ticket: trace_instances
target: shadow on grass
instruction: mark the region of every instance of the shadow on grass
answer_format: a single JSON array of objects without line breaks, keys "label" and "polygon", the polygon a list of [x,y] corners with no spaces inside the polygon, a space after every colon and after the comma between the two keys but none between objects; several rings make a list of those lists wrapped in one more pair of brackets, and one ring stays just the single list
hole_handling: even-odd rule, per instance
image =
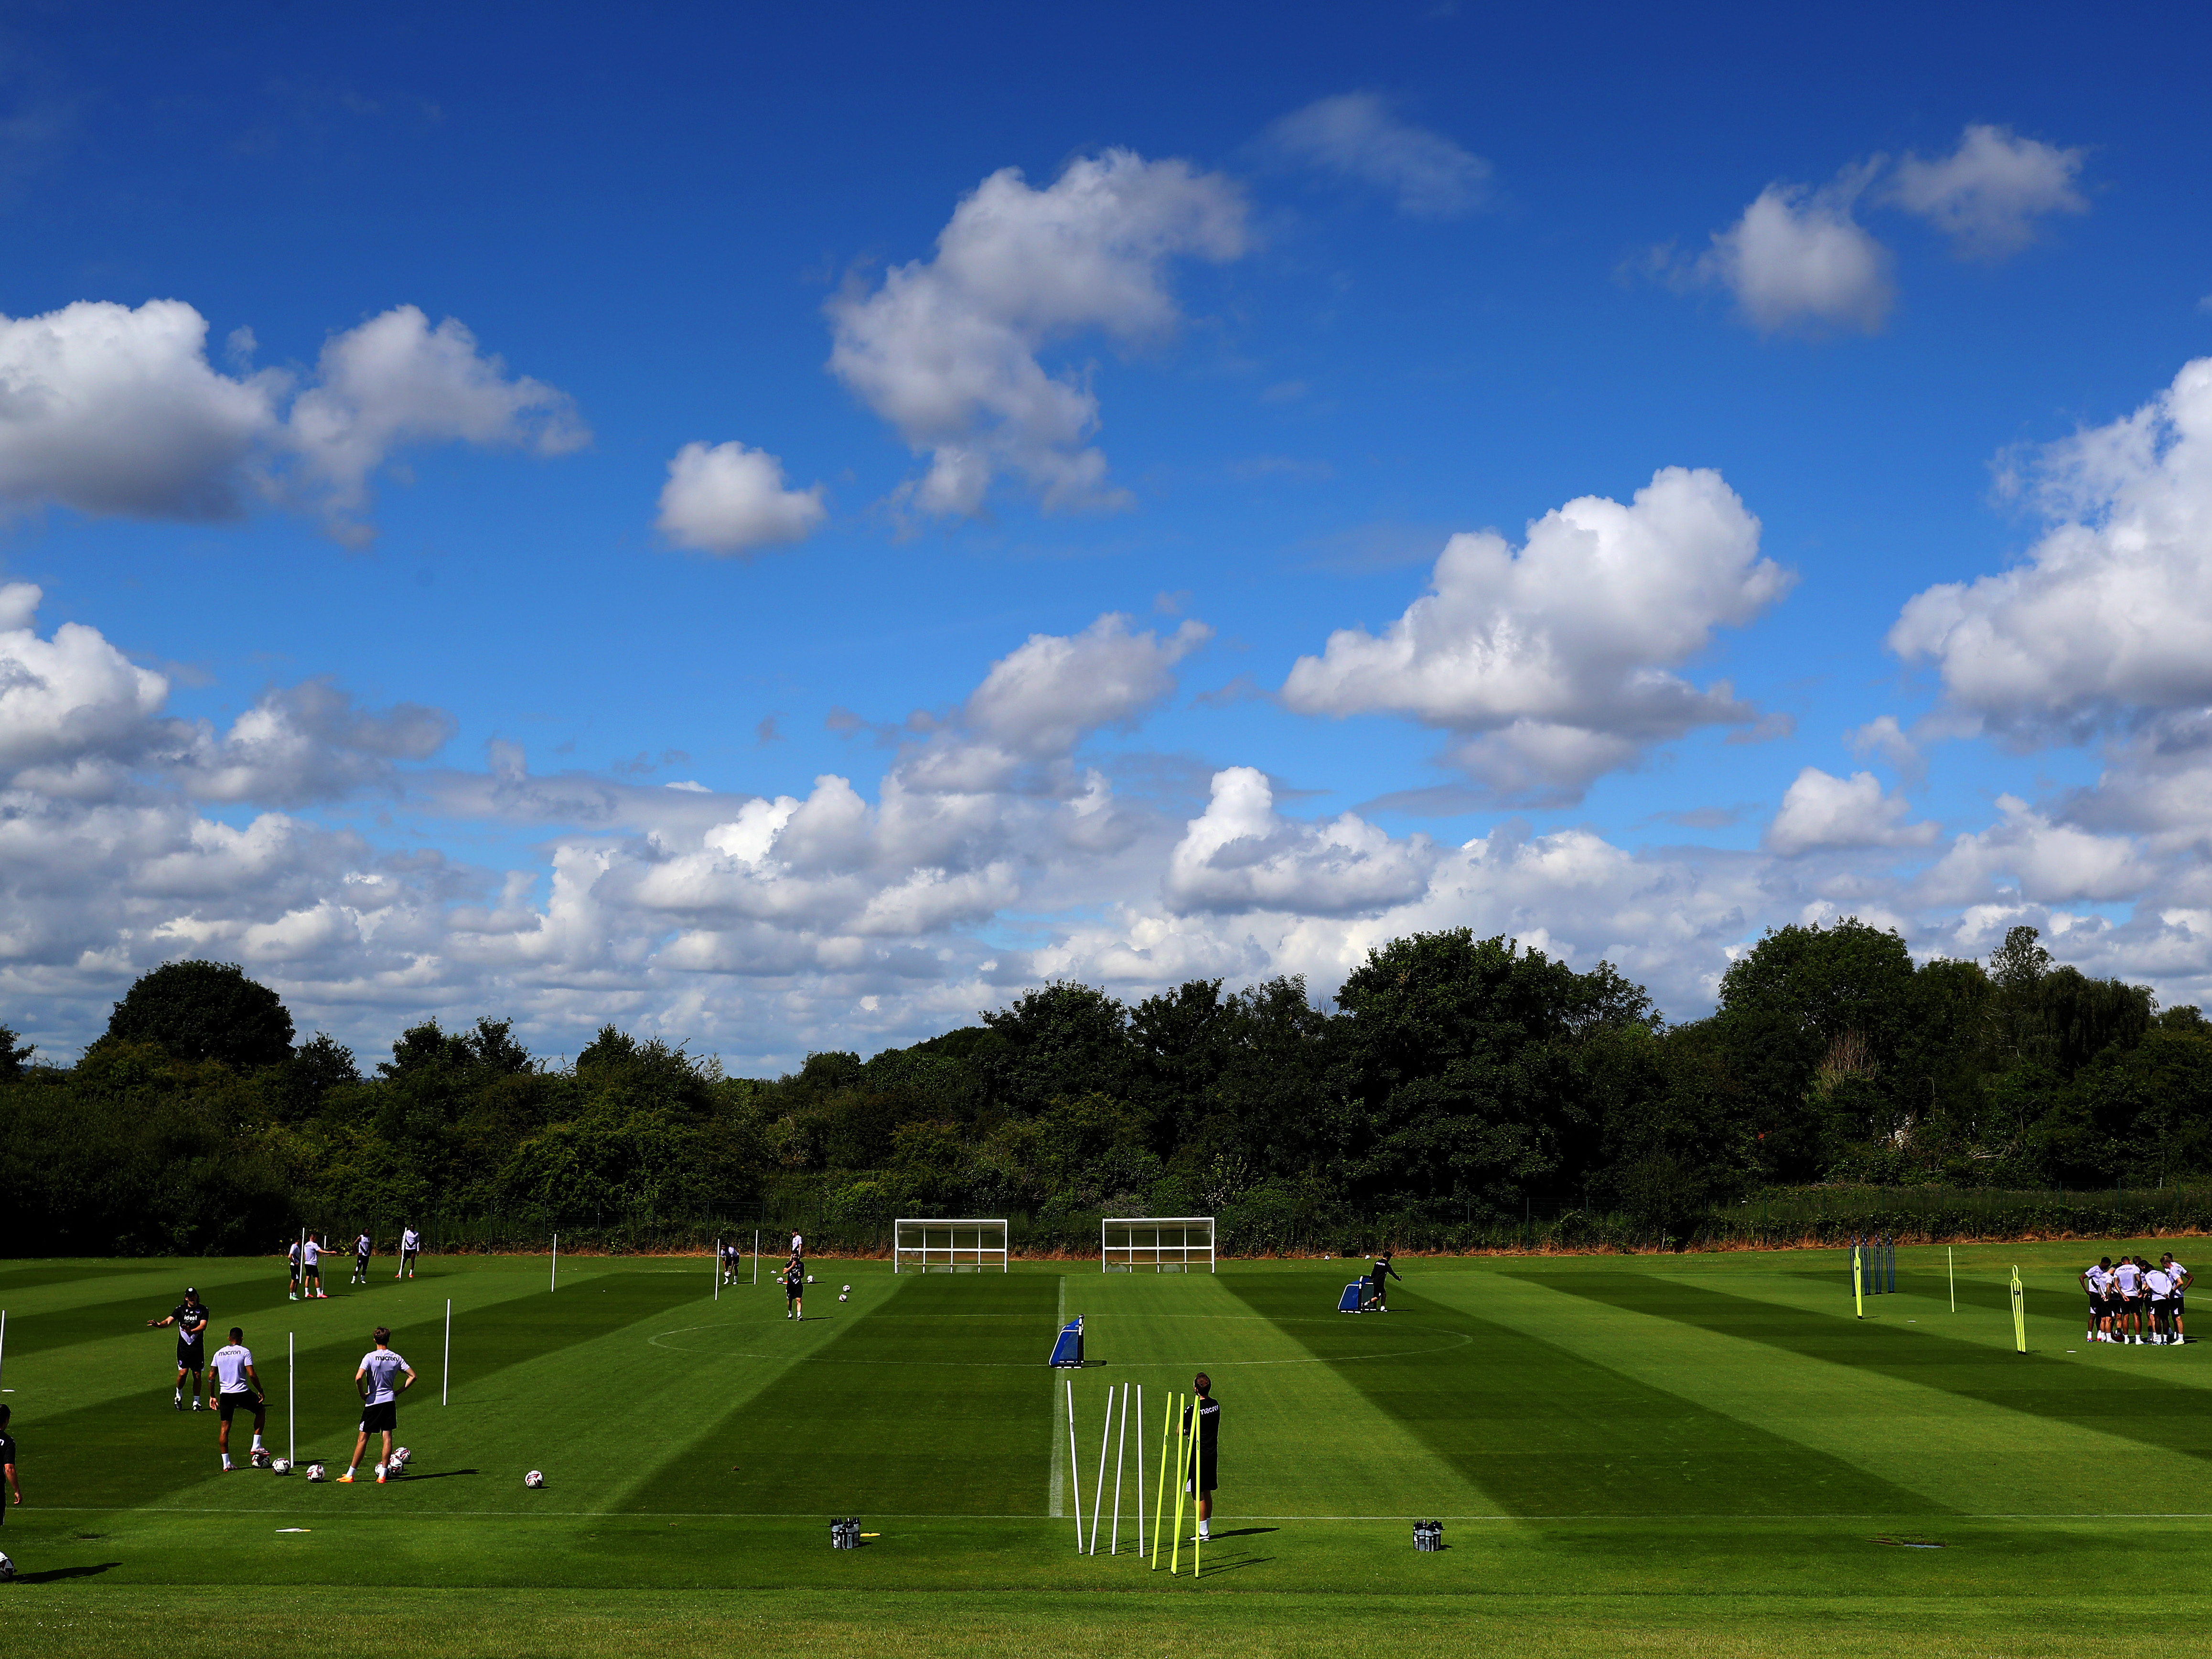
[{"label": "shadow on grass", "polygon": [[119,1561],[52,1569],[35,1572],[17,1572],[14,1582],[20,1583],[44,1583],[96,1576],[121,1565]]},{"label": "shadow on grass", "polygon": [[412,1474],[403,1477],[400,1484],[412,1485],[418,1482],[441,1479],[477,1475],[479,1471],[471,1468],[416,1475]]}]

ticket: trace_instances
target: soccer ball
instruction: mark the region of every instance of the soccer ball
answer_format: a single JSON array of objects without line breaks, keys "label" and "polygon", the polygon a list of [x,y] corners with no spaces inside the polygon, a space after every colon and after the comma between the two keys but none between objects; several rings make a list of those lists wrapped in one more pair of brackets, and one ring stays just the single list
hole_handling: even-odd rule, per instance
[{"label": "soccer ball", "polygon": [[374,1473],[379,1479],[384,1479],[389,1471],[397,1468],[380,1462],[374,1468]]},{"label": "soccer ball", "polygon": [[391,1467],[394,1468],[402,1468],[410,1462],[412,1455],[410,1449],[404,1446],[396,1447],[389,1462]]},{"label": "soccer ball", "polygon": [[526,1474],[525,1479],[526,1486],[532,1489],[541,1489],[544,1484],[544,1477],[542,1472],[533,1469]]},{"label": "soccer ball", "polygon": [[323,1482],[326,1477],[326,1469],[321,1462],[313,1462],[307,1468],[307,1479],[311,1482]]},{"label": "soccer ball", "polygon": [[845,1294],[849,1294],[853,1287],[849,1284],[846,1284],[842,1287],[841,1293],[841,1297]]},{"label": "soccer ball", "polygon": [[808,1284],[811,1284],[815,1282],[814,1276],[811,1274],[807,1274],[805,1281]]},{"label": "soccer ball", "polygon": [[273,1459],[268,1466],[272,1473],[280,1476],[288,1475],[291,1471],[293,1465],[289,1459],[280,1457]]},{"label": "soccer ball", "polygon": [[15,1578],[16,1571],[13,1560],[3,1553],[0,1553],[0,1583],[10,1582]]},{"label": "soccer ball", "polygon": [[836,1299],[842,1304],[848,1300],[848,1297],[844,1294],[841,1293]]}]

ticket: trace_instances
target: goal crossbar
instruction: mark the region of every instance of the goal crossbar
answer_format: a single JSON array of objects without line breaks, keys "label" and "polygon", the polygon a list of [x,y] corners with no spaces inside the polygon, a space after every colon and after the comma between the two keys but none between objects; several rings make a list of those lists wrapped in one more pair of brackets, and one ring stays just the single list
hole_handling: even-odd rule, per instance
[{"label": "goal crossbar", "polygon": [[1007,1219],[1001,1218],[897,1218],[894,1224],[894,1271],[981,1271],[993,1264],[1009,1273]]},{"label": "goal crossbar", "polygon": [[1171,1218],[1103,1218],[1101,1243],[1103,1272],[1190,1272],[1201,1263],[1210,1273],[1215,1271],[1215,1218],[1209,1216]]}]

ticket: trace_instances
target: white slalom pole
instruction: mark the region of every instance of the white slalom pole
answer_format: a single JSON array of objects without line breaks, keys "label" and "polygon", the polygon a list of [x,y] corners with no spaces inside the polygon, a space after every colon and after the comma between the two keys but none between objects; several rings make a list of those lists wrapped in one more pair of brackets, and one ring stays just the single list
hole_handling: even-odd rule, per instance
[{"label": "white slalom pole", "polygon": [[553,1234],[551,1263],[551,1278],[549,1285],[549,1292],[557,1289],[557,1267],[558,1258],[557,1231]]},{"label": "white slalom pole", "polygon": [[1074,1493],[1075,1534],[1078,1554],[1083,1553],[1084,1529],[1079,1492],[1079,1458],[1076,1447],[1076,1425],[1072,1380],[1066,1382],[1070,1446],[1069,1474]]},{"label": "white slalom pole", "polygon": [[[1119,1437],[1116,1444],[1115,1495],[1115,1514],[1109,1540],[1109,1554],[1118,1555],[1118,1537],[1130,1385],[1125,1383],[1122,1388]],[[1139,1413],[1139,1442],[1142,1438],[1142,1419]]]},{"label": "white slalom pole", "polygon": [[713,1249],[714,1262],[714,1299],[719,1303],[719,1292],[722,1278],[722,1259],[720,1245],[720,1242],[718,1237],[714,1242]]},{"label": "white slalom pole", "polygon": [[1142,1387],[1140,1382],[1137,1388],[1137,1412],[1139,1432],[1137,1445],[1137,1462],[1135,1505],[1137,1535],[1137,1553],[1140,1559],[1145,1556],[1145,1517],[1142,1504],[1142,1496],[1145,1486],[1143,1455],[1146,1422]]},{"label": "white slalom pole", "polygon": [[452,1300],[448,1297],[447,1304],[444,1351],[444,1358],[441,1368],[441,1407],[448,1402],[449,1396],[452,1313]]},{"label": "white slalom pole", "polygon": [[1104,1472],[1113,1425],[1113,1387],[1109,1384],[1103,1425],[1097,1479],[1094,1498],[1094,1510],[1091,1529],[1089,1553],[1095,1555],[1097,1537],[1104,1497]]},{"label": "white slalom pole", "polygon": [[296,1362],[296,1340],[295,1334],[288,1332],[288,1460],[296,1464],[296,1399],[295,1381]]},{"label": "white slalom pole", "polygon": [[4,1356],[6,1319],[6,1310],[0,1308],[0,1377],[4,1377]]},{"label": "white slalom pole", "polygon": [[752,1283],[756,1287],[758,1284],[759,1249],[759,1232],[757,1229],[754,1237],[753,1265]]}]

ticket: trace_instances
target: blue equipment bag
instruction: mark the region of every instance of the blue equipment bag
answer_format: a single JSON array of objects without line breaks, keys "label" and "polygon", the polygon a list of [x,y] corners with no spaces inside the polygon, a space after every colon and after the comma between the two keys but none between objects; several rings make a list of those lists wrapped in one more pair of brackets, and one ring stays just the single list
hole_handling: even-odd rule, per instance
[{"label": "blue equipment bag", "polygon": [[1060,1329],[1053,1351],[1050,1364],[1053,1368],[1080,1368],[1084,1364],[1084,1346],[1083,1318],[1079,1316]]},{"label": "blue equipment bag", "polygon": [[1344,1288],[1337,1311],[1356,1313],[1363,1310],[1363,1301],[1368,1283],[1364,1279],[1352,1281]]}]

